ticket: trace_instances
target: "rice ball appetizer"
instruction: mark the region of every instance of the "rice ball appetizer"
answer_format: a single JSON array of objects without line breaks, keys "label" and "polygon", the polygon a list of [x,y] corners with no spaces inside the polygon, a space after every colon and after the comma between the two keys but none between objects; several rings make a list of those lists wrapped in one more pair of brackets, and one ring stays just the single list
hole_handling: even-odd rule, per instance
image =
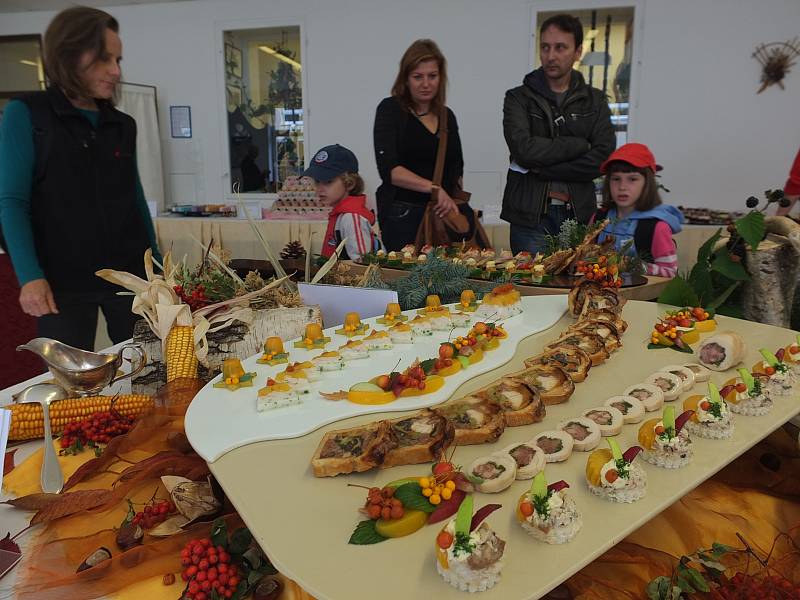
[{"label": "rice ball appetizer", "polygon": [[455,312],[449,314],[450,321],[452,327],[468,327],[471,321],[471,318],[469,314],[464,312]]},{"label": "rice ball appetizer", "polygon": [[588,456],[585,473],[588,486],[591,493],[615,502],[630,503],[645,497],[647,480],[645,471],[637,464],[633,464],[634,459],[643,448],[636,446],[631,447],[623,455],[616,440],[612,437],[607,439],[610,449],[597,449]]},{"label": "rice ball appetizer", "polygon": [[680,378],[682,382],[682,387],[681,391],[689,391],[694,385],[696,381],[696,377],[693,370],[683,365],[668,365],[660,369],[660,371],[672,373]]},{"label": "rice ball appetizer", "polygon": [[732,416],[721,396],[719,391],[713,382],[708,382],[708,396],[696,395],[684,399],[683,407],[685,411],[694,411],[685,427],[690,434],[709,439],[725,439],[731,437],[735,428]]},{"label": "rice ball appetizer", "polygon": [[449,310],[445,309],[437,310],[426,314],[432,330],[437,331],[448,331],[453,327]]},{"label": "rice ball appetizer", "polygon": [[723,387],[721,394],[725,399],[731,412],[748,416],[762,416],[770,412],[773,407],[773,401],[766,392],[760,378],[754,378],[747,369],[740,368],[739,371],[742,382]]},{"label": "rice ball appetizer", "polygon": [[603,406],[585,410],[582,414],[582,416],[592,420],[598,425],[601,435],[605,437],[617,435],[622,430],[622,426],[624,422],[624,416],[617,408],[610,406]]},{"label": "rice ball appetizer", "polygon": [[764,359],[754,365],[752,371],[754,375],[759,375],[766,379],[766,388],[767,392],[770,396],[781,395],[790,395],[796,381],[796,376],[791,370],[788,364],[783,361],[785,354],[785,350],[781,348],[778,352],[779,356],[773,354],[764,348],[758,350]]},{"label": "rice ball appetizer", "polygon": [[546,464],[545,452],[533,441],[510,444],[501,453],[510,455],[517,464],[516,476],[516,480],[525,480],[530,479],[543,470]]},{"label": "rice ball appetizer", "polygon": [[664,402],[664,394],[660,387],[652,384],[645,383],[641,383],[630,386],[623,391],[623,395],[636,397],[641,402],[647,412],[653,412],[661,409]]},{"label": "rice ball appetizer", "polygon": [[638,431],[638,440],[643,449],[642,456],[647,462],[663,468],[679,468],[689,464],[693,455],[689,433],[684,428],[685,423],[691,415],[691,411],[684,412],[676,420],[674,406],[668,406],[664,408],[662,419],[652,419],[644,422]]},{"label": "rice ball appetizer", "polygon": [[694,374],[696,383],[703,383],[709,380],[711,375],[711,371],[702,365],[698,363],[687,363],[683,365],[683,366],[691,370]]},{"label": "rice ball appetizer", "polygon": [[558,426],[559,429],[567,433],[573,438],[575,451],[590,451],[599,445],[601,438],[601,433],[600,428],[594,420],[586,417],[577,417],[562,421]]},{"label": "rice ball appetizer", "polygon": [[546,480],[544,471],[535,476],[530,490],[522,494],[518,502],[516,516],[522,528],[528,533],[540,541],[550,544],[560,544],[565,543],[573,539],[582,526],[582,517],[573,498],[565,490],[570,486],[564,481],[560,481],[548,486]]},{"label": "rice ball appetizer", "polygon": [[478,491],[485,493],[498,493],[509,487],[516,479],[517,461],[507,453],[497,453],[492,455],[476,459],[470,466],[468,473],[470,480]]},{"label": "rice ball appetizer", "polygon": [[679,376],[667,372],[659,371],[652,374],[645,379],[645,383],[649,383],[658,387],[662,390],[665,402],[670,402],[676,400],[680,394],[683,388],[683,381]]},{"label": "rice ball appetizer", "polygon": [[573,451],[574,443],[573,437],[567,432],[560,430],[549,430],[541,433],[534,437],[533,442],[545,453],[545,459],[547,463],[556,462],[561,462],[567,460]]},{"label": "rice ball appetizer", "polygon": [[605,405],[616,409],[622,414],[624,424],[631,424],[640,422],[644,418],[645,410],[644,406],[638,398],[630,395],[619,395],[610,397],[605,401]]},{"label": "rice ball appetizer", "polygon": [[469,592],[481,592],[491,588],[499,581],[503,565],[502,560],[506,542],[499,538],[484,520],[488,515],[501,506],[496,504],[484,506],[473,516],[473,495],[467,495],[459,506],[456,516],[441,530],[436,539],[436,570],[448,584],[462,591]]}]

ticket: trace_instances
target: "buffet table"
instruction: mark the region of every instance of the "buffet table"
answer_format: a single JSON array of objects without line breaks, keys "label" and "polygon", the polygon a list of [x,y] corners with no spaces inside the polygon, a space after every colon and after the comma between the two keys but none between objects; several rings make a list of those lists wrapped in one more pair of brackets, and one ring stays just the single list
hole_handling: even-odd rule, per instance
[{"label": "buffet table", "polygon": [[[658,297],[669,282],[670,278],[647,276],[647,283],[639,286],[619,288],[620,294],[628,300],[652,300]],[[534,296],[564,294],[568,293],[570,288],[564,287],[550,287],[530,285],[515,285],[515,289],[519,290],[521,296]],[[392,281],[407,276],[407,270],[382,267],[382,276],[385,281]],[[343,261],[349,266],[353,274],[360,275],[366,271],[367,266],[349,261]]]},{"label": "buffet table", "polygon": [[[309,463],[325,431],[356,426],[388,415],[364,415],[328,425],[299,438],[255,443],[232,450],[210,464],[210,468],[275,566],[320,600],[360,600],[378,595],[386,600],[431,597],[443,600],[467,597],[447,584],[436,574],[434,544],[438,526],[427,526],[410,536],[370,546],[353,546],[346,543],[359,518],[357,510],[366,496],[362,489],[347,487],[349,483],[367,486],[382,485],[399,478],[426,475],[427,465],[406,466],[332,478],[314,478]],[[539,598],[683,496],[790,419],[800,411],[797,395],[778,398],[772,411],[763,417],[736,417],[736,431],[730,440],[707,440],[693,437],[694,458],[691,464],[679,470],[664,470],[640,461],[648,476],[647,497],[631,505],[614,504],[589,494],[584,475],[587,454],[576,452],[566,462],[547,466],[548,481],[566,480],[583,516],[583,527],[574,540],[561,546],[544,545],[527,535],[513,517],[518,496],[529,488],[530,481],[518,481],[500,494],[476,494],[476,508],[496,501],[504,506],[487,520],[500,537],[507,541],[501,581],[480,597],[514,600]],[[651,326],[661,313],[658,304],[629,301],[622,315],[631,325],[623,338],[623,347],[604,364],[592,369],[588,381],[577,385],[575,393],[568,403],[548,407],[544,422],[507,429],[496,443],[457,448],[453,463],[463,465],[556,426],[559,421],[596,406],[665,365],[692,361],[692,356],[668,350],[645,350]],[[504,375],[522,368],[524,359],[540,352],[543,346],[574,321],[566,314],[553,328],[523,339],[512,359],[501,367],[465,382],[452,395],[456,398],[482,387]],[[788,330],[720,316],[718,330],[735,329],[748,343],[745,365],[750,366],[759,358],[757,348],[791,343],[796,335]],[[635,444],[639,425],[626,425],[618,437],[623,449]],[[734,373],[714,373],[711,380],[720,385]],[[376,373],[392,368],[393,359],[383,364],[375,363]],[[703,383],[687,393],[703,393]]]},{"label": "buffet table", "polygon": [[[173,256],[181,257],[186,254],[190,264],[200,262],[201,248],[192,239],[192,235],[206,246],[212,240],[222,243],[235,259],[266,259],[265,254],[248,221],[234,218],[210,217],[174,217],[167,216],[154,219],[159,248],[164,252],[172,249]],[[259,230],[277,252],[291,241],[299,241],[304,244],[308,234],[312,233],[312,252],[319,253],[324,235],[327,221],[259,220],[255,221]],[[677,246],[679,268],[687,271],[695,262],[698,248],[718,230],[719,226],[687,225],[674,237]],[[498,250],[510,248],[509,235],[509,224],[504,222],[485,222],[484,227],[493,247]]]}]

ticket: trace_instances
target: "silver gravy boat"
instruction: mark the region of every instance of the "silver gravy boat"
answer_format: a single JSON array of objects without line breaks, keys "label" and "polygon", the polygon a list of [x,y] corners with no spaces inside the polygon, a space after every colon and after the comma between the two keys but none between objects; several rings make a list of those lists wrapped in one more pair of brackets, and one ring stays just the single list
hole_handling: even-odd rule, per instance
[{"label": "silver gravy boat", "polygon": [[[44,360],[57,383],[72,395],[87,396],[95,395],[110,384],[135,375],[143,369],[146,363],[146,355],[141,344],[131,343],[123,345],[117,354],[96,353],[78,349],[49,338],[35,338],[26,344],[18,346],[17,350],[28,350],[38,355]],[[128,374],[116,375],[123,362],[123,354],[129,349],[138,356],[138,364],[134,365],[131,359],[131,370]]]},{"label": "silver gravy boat", "polygon": [[[17,350],[28,350],[40,356],[46,363],[56,382],[34,384],[14,395],[13,400],[18,403],[37,402],[42,406],[44,427],[44,455],[40,482],[43,493],[59,493],[64,483],[63,474],[52,444],[49,411],[50,403],[75,396],[89,396],[98,394],[108,385],[134,375],[143,369],[146,363],[146,355],[140,343],[124,344],[116,355],[90,352],[78,349],[49,338],[35,338],[26,344],[18,346]],[[128,374],[117,375],[119,368],[122,364],[124,351],[128,349],[138,355],[139,362]]]}]

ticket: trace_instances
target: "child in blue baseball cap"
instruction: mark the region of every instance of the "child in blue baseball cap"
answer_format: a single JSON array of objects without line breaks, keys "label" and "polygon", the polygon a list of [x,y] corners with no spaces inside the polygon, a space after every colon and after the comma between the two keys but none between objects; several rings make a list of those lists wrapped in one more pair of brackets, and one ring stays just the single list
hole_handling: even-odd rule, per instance
[{"label": "child in blue baseball cap", "polygon": [[304,175],[311,177],[317,182],[317,194],[323,205],[332,206],[321,254],[326,258],[331,256],[342,240],[347,239],[340,258],[357,260],[367,253],[375,251],[381,247],[380,240],[371,227],[375,224],[375,215],[366,205],[363,180],[358,173],[358,161],[353,152],[338,144],[323,147],[316,153]]}]

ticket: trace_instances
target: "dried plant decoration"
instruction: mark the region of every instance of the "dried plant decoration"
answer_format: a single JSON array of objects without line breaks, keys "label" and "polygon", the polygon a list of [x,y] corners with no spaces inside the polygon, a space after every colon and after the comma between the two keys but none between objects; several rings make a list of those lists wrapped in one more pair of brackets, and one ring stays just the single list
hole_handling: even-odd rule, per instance
[{"label": "dried plant decoration", "polygon": [[752,56],[762,65],[761,87],[757,90],[759,94],[774,83],[784,90],[783,80],[795,63],[795,59],[800,53],[800,41],[796,38],[786,42],[774,42],[757,46]]}]

